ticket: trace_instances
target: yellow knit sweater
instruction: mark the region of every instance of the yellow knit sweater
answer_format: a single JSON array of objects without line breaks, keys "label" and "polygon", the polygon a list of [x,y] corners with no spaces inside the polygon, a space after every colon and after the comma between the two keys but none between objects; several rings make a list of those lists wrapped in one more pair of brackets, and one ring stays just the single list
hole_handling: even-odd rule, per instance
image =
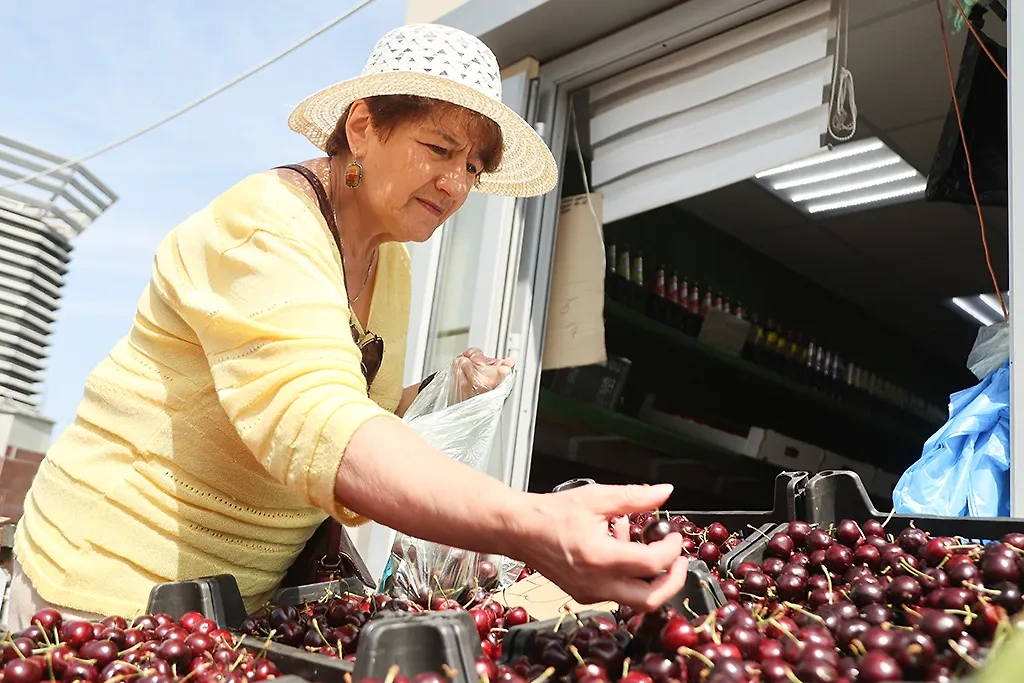
[{"label": "yellow knit sweater", "polygon": [[29,491],[14,547],[26,574],[44,599],[67,608],[96,613],[130,615],[144,611],[153,584],[225,573],[235,575],[250,611],[267,600],[315,528],[330,514],[349,525],[365,521],[334,501],[334,480],[351,435],[369,418],[392,415],[401,398],[409,304],[410,268],[406,247],[394,243],[381,246],[368,328],[385,339],[384,361],[368,396],[349,326],[350,314],[336,245],[315,203],[300,190],[270,173],[250,175],[175,228],[161,243],[129,333],[90,374],[76,418],[51,447]]}]

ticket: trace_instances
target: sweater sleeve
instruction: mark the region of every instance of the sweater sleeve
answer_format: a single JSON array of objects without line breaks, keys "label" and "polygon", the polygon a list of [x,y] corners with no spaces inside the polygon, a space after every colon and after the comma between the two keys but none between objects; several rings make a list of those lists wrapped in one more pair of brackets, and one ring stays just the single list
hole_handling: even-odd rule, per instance
[{"label": "sweater sleeve", "polygon": [[350,333],[350,311],[335,247],[326,227],[292,191],[277,188],[275,192],[229,192],[175,230],[158,251],[154,266],[154,281],[160,294],[196,334],[206,356],[220,402],[244,443],[273,477],[340,521],[353,524],[363,520],[334,499],[335,481],[348,442],[361,425],[375,417],[399,419],[370,400],[360,368],[360,353]]}]

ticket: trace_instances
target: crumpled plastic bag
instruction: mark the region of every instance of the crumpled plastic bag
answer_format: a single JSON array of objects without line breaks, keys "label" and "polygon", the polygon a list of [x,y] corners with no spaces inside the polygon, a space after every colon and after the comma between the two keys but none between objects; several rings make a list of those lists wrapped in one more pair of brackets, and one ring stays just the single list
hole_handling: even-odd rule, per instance
[{"label": "crumpled plastic bag", "polygon": [[1009,357],[1010,335],[1010,327],[1008,322],[1002,322],[980,328],[974,345],[967,359],[967,366],[978,379],[982,380],[1000,367]]},{"label": "crumpled plastic bag", "polygon": [[[976,386],[952,395],[950,403],[950,419],[924,444],[922,457],[903,474],[894,489],[893,500],[897,514],[981,517],[1009,517],[1010,387],[1009,359],[1006,358]],[[987,355],[983,353],[968,366],[982,368],[997,344],[993,343]]]},{"label": "crumpled plastic bag", "polygon": [[[425,440],[454,459],[481,471],[485,469],[504,405],[514,386],[515,369],[499,369],[498,364],[482,365],[460,355],[447,369],[440,371],[408,408],[403,420]],[[501,556],[481,554],[425,541],[398,532],[392,545],[391,555],[382,577],[380,590],[402,598],[413,600],[427,607],[437,598],[462,599],[479,587],[489,591],[504,589],[517,579],[524,563]],[[492,384],[507,372],[494,389],[481,393],[481,388]]]}]

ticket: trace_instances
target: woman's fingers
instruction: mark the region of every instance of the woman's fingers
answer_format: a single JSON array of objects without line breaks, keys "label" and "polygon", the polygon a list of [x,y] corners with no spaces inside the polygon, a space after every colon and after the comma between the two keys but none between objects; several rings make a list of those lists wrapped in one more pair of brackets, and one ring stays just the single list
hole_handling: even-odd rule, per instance
[{"label": "woman's fingers", "polygon": [[603,557],[595,558],[600,568],[618,574],[641,578],[653,577],[670,568],[675,560],[680,557],[682,549],[682,536],[677,533],[670,534],[661,540],[650,544],[632,543],[628,541],[628,528],[626,542],[609,538],[607,543],[600,547]]},{"label": "woman's fingers", "polygon": [[644,612],[654,611],[681,591],[686,581],[688,563],[685,557],[677,557],[667,572],[650,582],[637,579],[625,579],[615,582],[605,591],[611,600]]}]

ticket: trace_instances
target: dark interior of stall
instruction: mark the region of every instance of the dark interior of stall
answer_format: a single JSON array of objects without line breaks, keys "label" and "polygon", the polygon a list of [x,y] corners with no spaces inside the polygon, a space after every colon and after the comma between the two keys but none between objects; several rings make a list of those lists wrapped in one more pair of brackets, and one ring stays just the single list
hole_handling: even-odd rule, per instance
[{"label": "dark interior of stall", "polygon": [[[974,204],[935,196],[846,212],[837,216],[808,217],[751,179],[604,225],[604,243],[613,247],[606,276],[604,317],[607,363],[543,372],[529,489],[541,492],[571,478],[589,477],[603,483],[674,483],[672,509],[763,509],[771,506],[772,479],[784,469],[857,469],[880,510],[892,508],[891,491],[901,473],[921,456],[923,444],[946,422],[950,395],[978,383],[965,364],[981,324],[950,303],[953,298],[994,292]],[[926,176],[937,173],[936,159],[961,143],[950,118],[951,92],[933,3],[897,1],[883,13],[852,3],[848,65],[856,80],[860,111],[856,139],[878,137]],[[983,196],[983,213],[992,270],[1004,290],[1009,276],[1005,174],[975,180],[1002,191]],[[706,304],[751,322],[750,335],[739,352],[727,351],[699,339]],[[969,145],[1005,140],[1005,80],[985,92],[986,103],[1003,98],[1002,116],[970,112]],[[562,164],[562,198],[583,194],[587,187],[572,137]],[[704,303],[695,310],[665,303],[664,282],[673,275]],[[589,176],[590,149],[586,142],[586,91],[575,96],[585,167]],[[993,41],[1005,46],[1005,23],[990,13],[976,22]],[[971,35],[966,28],[948,37],[954,75]],[[627,250],[627,265],[642,258],[642,278],[612,272]]]}]

